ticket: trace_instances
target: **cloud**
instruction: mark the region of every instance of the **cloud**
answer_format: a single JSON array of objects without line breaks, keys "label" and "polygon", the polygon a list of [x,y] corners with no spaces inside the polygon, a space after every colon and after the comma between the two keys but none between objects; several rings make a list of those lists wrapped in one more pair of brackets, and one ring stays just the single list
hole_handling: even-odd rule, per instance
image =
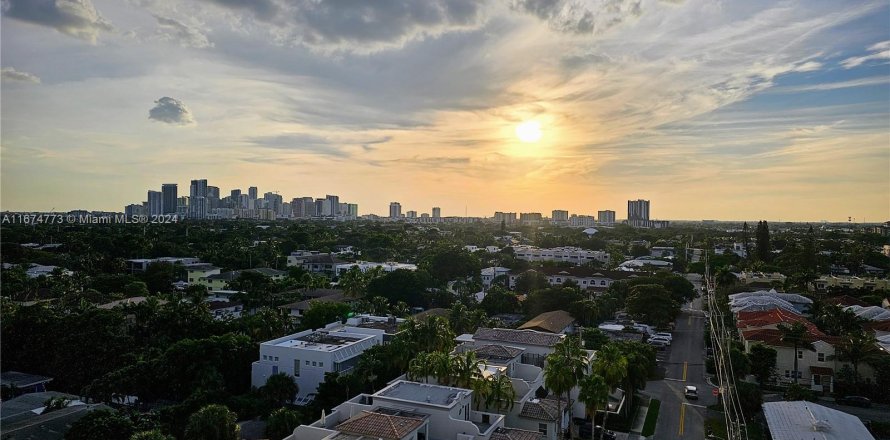
[{"label": "cloud", "polygon": [[462,31],[478,28],[483,22],[483,9],[485,4],[476,0],[430,0],[318,1],[307,0],[287,3],[277,3],[269,0],[257,2],[246,2],[235,0],[204,0],[237,11],[247,10],[268,29],[280,43],[302,45],[321,52],[375,53],[383,50],[400,48],[409,42],[438,37],[449,32]]},{"label": "cloud", "polygon": [[94,43],[100,31],[109,31],[113,29],[112,25],[102,17],[93,5],[90,0],[2,0],[2,10],[5,16],[34,24],[53,28],[67,35]]},{"label": "cloud", "polygon": [[877,43],[869,47],[868,51],[873,52],[865,56],[851,57],[841,61],[841,65],[846,69],[857,67],[868,61],[875,60],[890,60],[890,40]]},{"label": "cloud", "polygon": [[170,124],[183,125],[190,125],[196,123],[192,115],[182,102],[176,99],[168,97],[163,97],[154,102],[158,104],[149,111],[149,119]]},{"label": "cloud", "polygon": [[344,158],[352,156],[351,147],[358,147],[367,152],[375,150],[374,145],[384,144],[391,140],[392,136],[361,138],[346,138],[329,137],[306,133],[288,133],[279,135],[250,137],[245,140],[249,143],[266,148],[284,150],[299,151],[324,156]]},{"label": "cloud", "polygon": [[40,83],[41,81],[39,77],[30,73],[18,71],[14,68],[10,67],[8,68],[2,68],[2,79],[12,81],[23,82]]},{"label": "cloud", "polygon": [[174,41],[183,47],[199,48],[197,49],[213,47],[213,43],[209,41],[208,37],[198,27],[190,26],[176,19],[155,14],[153,14],[159,25],[157,34],[160,40]]},{"label": "cloud", "polygon": [[608,0],[599,2],[595,5],[585,2],[569,0],[513,0],[510,6],[514,10],[532,15],[545,22],[553,29],[560,32],[574,34],[582,34],[601,33],[630,19],[637,18],[642,15],[641,0]]}]

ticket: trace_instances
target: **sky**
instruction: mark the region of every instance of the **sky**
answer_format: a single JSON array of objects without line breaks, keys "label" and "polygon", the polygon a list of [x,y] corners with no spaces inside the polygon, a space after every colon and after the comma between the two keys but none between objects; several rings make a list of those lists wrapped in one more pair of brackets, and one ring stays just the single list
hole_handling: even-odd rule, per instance
[{"label": "sky", "polygon": [[[890,5],[886,1],[538,0],[255,0],[1,0],[0,43],[2,82],[0,135],[0,210],[120,210],[166,183],[178,183],[180,195],[187,195],[190,179],[205,178],[225,195],[234,188],[276,191],[285,198],[334,194],[359,206],[359,213],[387,214],[391,200],[420,213],[440,205],[443,215],[492,216],[494,211],[543,212],[559,209],[589,215],[609,208],[625,218],[627,199],[650,199],[653,219],[890,221]],[[540,127],[540,140],[517,136],[517,127]]]}]

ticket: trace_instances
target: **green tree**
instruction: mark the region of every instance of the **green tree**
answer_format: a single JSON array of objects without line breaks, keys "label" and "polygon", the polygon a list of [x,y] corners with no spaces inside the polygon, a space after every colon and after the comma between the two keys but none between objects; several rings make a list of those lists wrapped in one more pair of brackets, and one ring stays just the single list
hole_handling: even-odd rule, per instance
[{"label": "green tree", "polygon": [[732,372],[734,373],[735,377],[740,379],[745,377],[750,372],[750,361],[744,352],[736,347],[732,347],[729,352],[730,362],[732,366]]},{"label": "green tree", "polygon": [[130,419],[116,412],[109,410],[96,410],[91,412],[72,424],[70,429],[65,434],[65,440],[121,439],[129,438],[134,432],[135,427]]},{"label": "green tree", "polygon": [[580,386],[578,398],[585,406],[587,414],[591,421],[595,421],[595,414],[600,405],[607,400],[609,392],[608,386],[602,376],[595,374],[591,374],[582,379]]},{"label": "green tree", "polygon": [[631,315],[640,320],[659,327],[665,326],[674,320],[679,313],[680,306],[671,296],[669,292],[662,285],[656,284],[644,284],[632,287],[629,295],[626,300],[626,309]]},{"label": "green tree", "polygon": [[760,384],[766,383],[774,374],[777,361],[777,353],[775,349],[761,344],[754,344],[750,349],[749,358],[751,367],[750,369],[757,379]]},{"label": "green tree", "polygon": [[549,286],[549,282],[545,276],[539,272],[534,270],[528,270],[517,277],[515,284],[515,291],[524,294],[528,294],[536,290],[545,288]]},{"label": "green tree", "polygon": [[514,406],[516,397],[516,393],[509,377],[504,374],[489,377],[486,381],[489,389],[486,401],[486,407],[495,409],[495,411],[510,411]]},{"label": "green tree", "polygon": [[184,436],[185,440],[240,440],[240,428],[236,423],[236,415],[223,405],[212,404],[204,407],[189,417]]},{"label": "green tree", "polygon": [[399,301],[403,301],[411,306],[423,306],[422,294],[425,290],[425,285],[421,271],[411,271],[403,269],[399,269],[388,273],[382,277],[372,280],[368,286],[368,294],[372,296],[378,296],[386,298],[391,303],[395,303]]},{"label": "green tree", "polygon": [[425,269],[441,286],[452,280],[479,277],[481,269],[481,263],[475,255],[462,248],[454,246],[443,246],[434,248],[425,255],[422,260],[420,266]]},{"label": "green tree", "polygon": [[861,363],[875,361],[880,356],[886,355],[877,345],[877,341],[873,333],[862,331],[857,331],[844,336],[839,344],[835,344],[835,354],[828,357],[833,360],[839,360],[843,362],[851,362],[853,369],[854,383],[858,384],[859,378],[858,368]]},{"label": "green tree", "polygon": [[300,325],[305,329],[315,329],[322,328],[326,325],[344,318],[350,313],[351,309],[349,305],[344,303],[320,301],[311,301],[309,309],[304,313],[300,321]]},{"label": "green tree", "polygon": [[455,386],[462,388],[470,388],[475,380],[481,379],[481,372],[479,368],[482,361],[478,359],[474,351],[467,351],[469,352],[459,353],[452,356],[452,373]]},{"label": "green tree", "polygon": [[799,349],[806,349],[811,351],[815,350],[807,329],[803,323],[799,322],[795,322],[789,326],[785,324],[779,324],[777,328],[780,329],[782,341],[788,343],[792,344],[794,351],[794,369],[793,373],[794,383],[797,384],[799,375],[798,364],[798,358],[797,353]]},{"label": "green tree", "polygon": [[544,371],[544,386],[557,396],[557,408],[559,416],[558,422],[559,438],[563,438],[563,432],[561,428],[563,425],[564,412],[562,408],[562,396],[570,392],[577,380],[571,367],[567,365],[566,359],[559,354],[554,352],[547,356]]},{"label": "green tree", "polygon": [[128,297],[149,296],[149,289],[146,283],[141,281],[133,281],[124,286],[124,294]]},{"label": "green tree", "polygon": [[129,440],[175,440],[174,436],[167,435],[158,429],[152,430],[139,432],[132,435]]},{"label": "green tree", "polygon": [[772,256],[771,251],[770,234],[768,225],[766,221],[759,221],[755,233],[755,248],[757,260],[764,262],[769,262]]},{"label": "green tree", "polygon": [[[616,345],[607,344],[598,352],[592,367],[593,373],[597,374],[603,377],[610,391],[613,390],[623,381],[627,374],[628,361]],[[603,403],[606,410],[604,417],[603,424],[604,429],[601,433],[600,440],[603,440],[603,435],[607,427],[608,413],[608,400]]]},{"label": "green tree", "polygon": [[271,413],[267,420],[266,431],[266,435],[272,440],[280,440],[292,434],[295,428],[301,425],[301,416],[295,411],[284,408],[279,408]]},{"label": "green tree", "polygon": [[426,383],[429,383],[429,378],[433,373],[433,367],[429,358],[431,353],[424,352],[420,352],[410,361],[407,376],[409,380],[416,381],[422,380]]},{"label": "green tree", "polygon": [[294,397],[298,392],[299,388],[293,376],[283,373],[278,373],[270,376],[267,380],[264,386],[260,388],[260,392],[277,405],[280,406],[293,401]]}]

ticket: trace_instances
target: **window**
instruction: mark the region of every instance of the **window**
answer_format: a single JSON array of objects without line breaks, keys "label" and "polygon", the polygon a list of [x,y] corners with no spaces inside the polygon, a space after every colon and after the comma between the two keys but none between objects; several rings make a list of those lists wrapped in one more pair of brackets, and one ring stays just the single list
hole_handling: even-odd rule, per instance
[{"label": "window", "polygon": [[279,361],[279,357],[275,356],[274,359],[275,361]]},{"label": "window", "polygon": [[547,435],[548,431],[548,427],[547,424],[543,423],[539,423],[538,429],[541,434]]},{"label": "window", "polygon": [[802,350],[798,350],[797,354],[797,358],[799,359],[803,359],[803,352]]},{"label": "window", "polygon": [[306,360],[305,363],[306,366],[309,366],[310,365],[310,361],[308,360]]},{"label": "window", "polygon": [[273,365],[272,368],[272,374],[276,374],[280,371],[278,371],[278,367],[277,365]]},{"label": "window", "polygon": [[316,361],[312,361],[312,366],[314,366],[312,367],[317,366],[317,362]]},{"label": "window", "polygon": [[600,285],[606,285],[606,281],[605,280],[601,280],[600,283]]},{"label": "window", "polygon": [[319,362],[319,366],[318,364],[319,367],[324,367],[324,363],[323,362]]},{"label": "window", "polygon": [[817,353],[817,360],[820,362],[824,362],[825,360],[825,353]]},{"label": "window", "polygon": [[300,363],[299,359],[295,359],[294,362],[294,375],[295,377],[299,377],[300,375]]},{"label": "window", "polygon": [[785,378],[789,378],[791,377],[790,372],[790,370],[784,370],[784,374]]}]

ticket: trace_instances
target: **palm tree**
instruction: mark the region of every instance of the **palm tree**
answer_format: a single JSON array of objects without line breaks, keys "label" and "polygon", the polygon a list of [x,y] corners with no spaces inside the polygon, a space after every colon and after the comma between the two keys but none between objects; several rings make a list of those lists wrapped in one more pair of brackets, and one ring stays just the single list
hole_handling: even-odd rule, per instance
[{"label": "palm tree", "polygon": [[364,273],[360,270],[358,266],[354,266],[341,275],[338,281],[338,285],[343,289],[344,293],[347,297],[356,298],[361,296],[364,294],[367,287],[367,281]]},{"label": "palm tree", "polygon": [[[569,402],[569,392],[577,386],[579,382],[583,379],[589,370],[588,359],[588,352],[583,349],[583,344],[579,334],[577,337],[569,336],[554,346],[554,353],[557,353],[565,364],[565,367],[571,371],[573,380],[570,388],[566,393],[566,401]],[[569,406],[569,415],[572,416],[572,410]]]},{"label": "palm tree", "polygon": [[447,353],[440,351],[430,353],[430,354],[427,360],[431,367],[431,373],[436,377],[437,381],[440,385],[445,385],[449,383],[454,371],[451,356]]},{"label": "palm tree", "polygon": [[277,373],[272,375],[267,379],[266,384],[259,390],[271,400],[280,406],[286,403],[292,402],[299,389],[298,385],[292,376],[285,373]]},{"label": "palm tree", "polygon": [[488,379],[488,384],[489,392],[486,401],[486,407],[493,408],[497,411],[510,410],[514,407],[516,395],[515,390],[509,377],[504,374],[500,374],[495,377],[493,376]]},{"label": "palm tree", "polygon": [[545,387],[557,396],[557,409],[559,414],[557,430],[561,439],[564,435],[563,428],[563,420],[564,416],[562,408],[562,395],[569,392],[577,381],[574,370],[569,364],[569,360],[565,358],[555,351],[547,356],[544,371],[544,383]]},{"label": "palm tree", "polygon": [[452,357],[453,378],[456,386],[462,388],[471,388],[474,380],[481,378],[481,371],[479,367],[482,362],[476,356],[475,352],[470,351],[463,353],[457,354]]},{"label": "palm tree", "polygon": [[432,353],[420,352],[409,362],[408,378],[415,381],[422,378],[427,384],[429,376],[435,373],[430,360]]},{"label": "palm tree", "polygon": [[607,385],[603,377],[597,374],[591,374],[582,379],[580,386],[579,399],[585,406],[586,411],[592,422],[595,422],[595,414],[598,406],[608,398],[609,390]]},{"label": "palm tree", "polygon": [[794,350],[793,354],[794,364],[794,369],[793,373],[794,383],[798,384],[798,350],[802,348],[813,351],[815,348],[811,342],[808,330],[804,324],[800,322],[795,322],[790,326],[784,324],[780,324],[776,327],[782,332],[781,341],[792,344]]},{"label": "palm tree", "polygon": [[877,359],[882,352],[877,345],[877,341],[873,333],[858,331],[846,335],[841,343],[835,346],[835,354],[828,358],[832,360],[839,360],[845,362],[849,362],[853,365],[854,375],[854,383],[858,383],[859,380],[858,367],[861,362],[868,362]]},{"label": "palm tree", "polygon": [[[626,377],[628,364],[627,358],[622,354],[618,347],[612,344],[605,344],[597,354],[596,358],[593,365],[593,372],[603,377],[610,391],[614,390],[622,381]],[[608,396],[604,399],[605,411],[603,423],[603,429],[601,432],[600,440],[602,440],[606,427],[609,412]]]},{"label": "palm tree", "polygon": [[206,406],[190,416],[185,430],[184,437],[187,440],[238,440],[240,437],[240,428],[236,423],[236,414],[230,411],[226,406],[213,404]]},{"label": "palm tree", "polygon": [[478,411],[483,403],[487,403],[490,399],[492,390],[491,391],[490,381],[491,377],[487,378],[480,376],[472,381],[470,388],[473,392],[476,410]]}]

